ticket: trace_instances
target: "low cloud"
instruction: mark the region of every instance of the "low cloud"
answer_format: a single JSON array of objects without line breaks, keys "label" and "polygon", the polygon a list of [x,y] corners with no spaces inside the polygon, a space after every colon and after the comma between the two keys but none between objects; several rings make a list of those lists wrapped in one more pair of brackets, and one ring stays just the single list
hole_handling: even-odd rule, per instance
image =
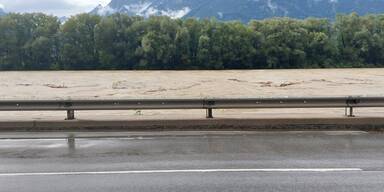
[{"label": "low cloud", "polygon": [[4,9],[9,12],[43,12],[49,14],[60,16],[66,16],[83,12],[89,11],[93,8],[99,4],[107,4],[110,0],[0,0],[0,8],[3,4]]}]

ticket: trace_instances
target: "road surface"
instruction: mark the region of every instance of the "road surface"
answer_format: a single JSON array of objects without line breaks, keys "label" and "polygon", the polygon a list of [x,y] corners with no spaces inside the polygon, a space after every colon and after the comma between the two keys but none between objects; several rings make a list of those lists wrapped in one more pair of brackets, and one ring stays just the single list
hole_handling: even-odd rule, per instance
[{"label": "road surface", "polygon": [[123,191],[269,191],[365,191],[369,192],[380,191],[384,188],[384,134],[350,131],[335,131],[331,132],[172,132],[150,133],[10,133],[1,133],[0,138],[0,192],[27,192],[76,191],[89,192],[108,191],[112,192]]}]

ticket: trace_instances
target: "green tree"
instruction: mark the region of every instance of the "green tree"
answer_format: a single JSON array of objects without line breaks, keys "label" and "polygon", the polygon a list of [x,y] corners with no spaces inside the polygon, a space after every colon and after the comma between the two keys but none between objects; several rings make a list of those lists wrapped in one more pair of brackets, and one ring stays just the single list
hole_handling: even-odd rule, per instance
[{"label": "green tree", "polygon": [[175,21],[167,17],[151,17],[146,21],[145,26],[145,33],[141,39],[141,46],[136,49],[136,56],[140,58],[139,64],[138,68],[143,69],[176,69],[178,64],[175,61],[175,50],[176,52],[175,40],[179,24]]},{"label": "green tree", "polygon": [[97,50],[98,51],[101,68],[110,69],[132,69],[135,64],[135,50],[138,45],[135,34],[131,32],[131,26],[136,22],[144,20],[139,17],[131,17],[127,15],[123,14],[115,14],[108,17],[104,17],[99,24],[95,27],[95,38]]},{"label": "green tree", "polygon": [[60,34],[61,42],[60,57],[60,61],[62,68],[67,69],[99,69],[98,54],[95,44],[95,29],[96,25],[100,22],[100,16],[93,15],[89,14],[81,14],[72,17],[61,27]]},{"label": "green tree", "polygon": [[287,18],[277,18],[262,20],[255,20],[246,25],[240,22],[221,22],[214,19],[172,19],[168,17],[151,17],[147,19],[120,14],[116,14],[102,17],[89,14],[82,14],[71,17],[67,22],[61,24],[56,17],[39,13],[23,14],[16,14],[12,13],[0,18],[0,70],[34,70],[57,69],[203,69],[257,69],[270,68],[275,69],[286,68],[363,67],[384,67],[384,15],[374,15],[360,16],[354,13],[349,15],[339,15],[334,22],[324,19],[309,18],[304,20],[299,20]]},{"label": "green tree", "polygon": [[48,16],[40,13],[34,13],[32,14],[10,14],[0,18],[0,69],[35,69],[33,70],[42,69],[49,69],[51,64],[54,63],[57,51],[57,47],[55,43],[56,35],[60,25],[57,18],[52,16]]},{"label": "green tree", "polygon": [[334,66],[337,62],[335,59],[337,55],[337,49],[336,44],[332,38],[332,24],[328,20],[324,19],[308,19],[304,21],[303,26],[308,32],[308,41],[309,42],[305,43],[306,61],[305,67],[312,67],[310,68],[319,67],[323,68],[326,67],[330,67]]},{"label": "green tree", "polygon": [[33,21],[31,21],[33,24],[31,37],[30,38],[23,47],[25,55],[24,60],[24,69],[50,69],[52,65],[57,62],[58,54],[57,34],[60,27],[60,23],[57,17],[48,16],[43,14],[33,14],[28,17]]}]

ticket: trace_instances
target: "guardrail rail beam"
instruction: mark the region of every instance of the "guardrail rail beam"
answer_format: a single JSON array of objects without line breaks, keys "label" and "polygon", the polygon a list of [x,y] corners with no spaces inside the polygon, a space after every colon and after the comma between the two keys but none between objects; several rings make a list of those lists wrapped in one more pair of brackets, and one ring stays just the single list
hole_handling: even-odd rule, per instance
[{"label": "guardrail rail beam", "polygon": [[75,120],[75,111],[110,110],[170,110],[177,109],[184,110],[193,109],[206,110],[206,118],[213,118],[213,110],[220,109],[258,109],[309,108],[345,108],[345,115],[349,117],[354,117],[354,108],[361,108],[384,107],[384,97],[308,97],[304,98],[263,98],[219,99],[155,99],[133,100],[0,100],[0,111],[67,111],[67,120]]}]

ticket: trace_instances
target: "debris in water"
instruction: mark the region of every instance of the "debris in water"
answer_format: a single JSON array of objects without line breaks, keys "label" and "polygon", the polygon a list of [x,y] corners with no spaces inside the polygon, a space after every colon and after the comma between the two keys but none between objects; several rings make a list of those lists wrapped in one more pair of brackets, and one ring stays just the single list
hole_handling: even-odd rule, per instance
[{"label": "debris in water", "polygon": [[32,84],[15,84],[18,86],[32,86]]},{"label": "debris in water", "polygon": [[239,82],[243,83],[241,82],[247,82],[247,81],[236,79],[228,79],[230,81]]},{"label": "debris in water", "polygon": [[69,88],[63,84],[63,85],[48,84],[44,84],[44,86],[46,86],[50,88],[58,88],[56,89]]}]

